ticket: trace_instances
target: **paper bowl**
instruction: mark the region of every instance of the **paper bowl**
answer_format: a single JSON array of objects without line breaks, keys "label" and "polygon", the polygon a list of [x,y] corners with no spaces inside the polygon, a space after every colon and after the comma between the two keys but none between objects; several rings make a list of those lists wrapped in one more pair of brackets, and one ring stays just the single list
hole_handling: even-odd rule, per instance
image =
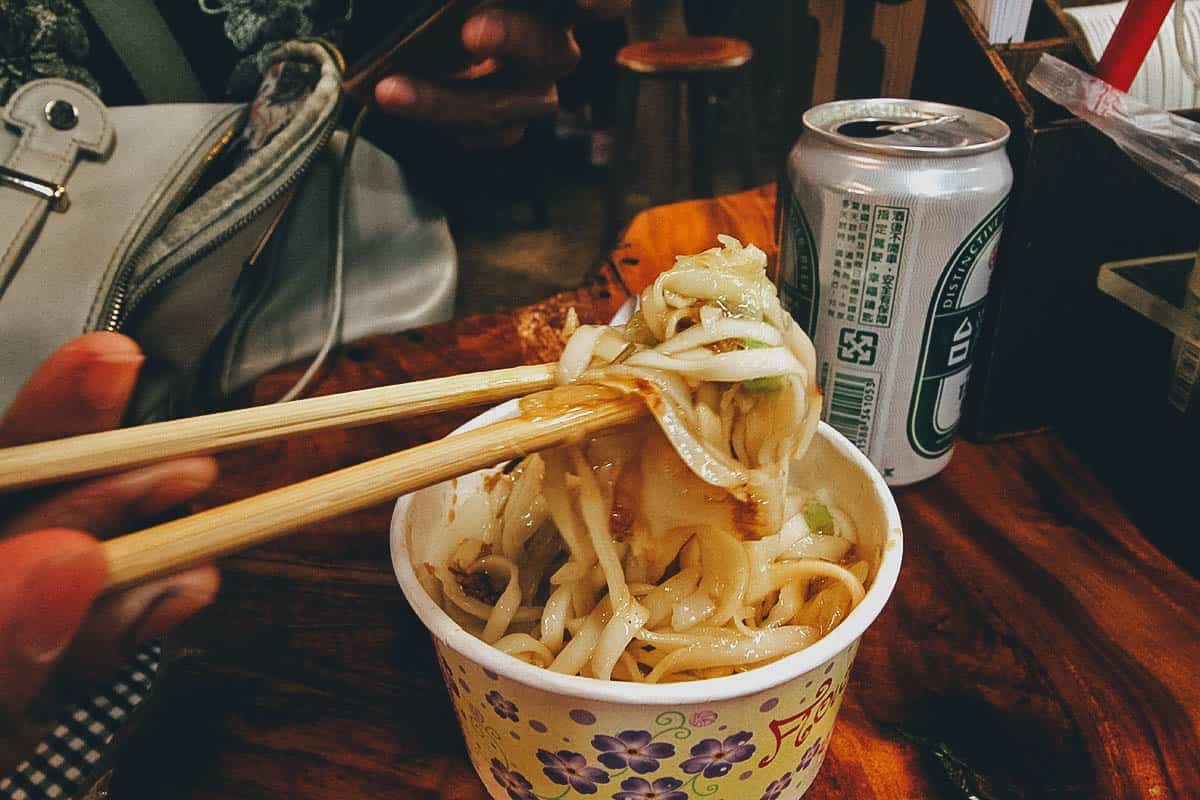
[{"label": "paper bowl", "polygon": [[[499,652],[461,628],[430,598],[414,574],[414,567],[456,543],[442,543],[436,535],[448,525],[452,510],[479,489],[485,471],[403,497],[397,503],[391,524],[391,551],[395,572],[409,604],[430,632],[472,763],[493,798],[500,800],[550,800],[596,796],[620,800],[718,798],[745,800],[794,800],[805,794],[823,761],[860,637],[882,610],[897,580],[902,556],[901,523],[890,491],[874,467],[848,440],[822,423],[807,456],[794,467],[800,485],[829,485],[840,506],[853,518],[872,561],[872,578],[865,598],[832,632],[803,651],[739,675],[698,681],[651,685],[559,675]],[[487,412],[458,430],[468,430],[517,414],[515,401]]]}]

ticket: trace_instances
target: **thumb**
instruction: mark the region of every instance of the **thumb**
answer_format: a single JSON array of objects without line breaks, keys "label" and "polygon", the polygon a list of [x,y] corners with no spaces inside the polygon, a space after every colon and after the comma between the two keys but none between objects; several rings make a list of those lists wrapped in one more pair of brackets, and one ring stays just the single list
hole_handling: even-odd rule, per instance
[{"label": "thumb", "polygon": [[84,533],[65,529],[49,529],[21,535],[0,542],[0,561],[6,577],[0,583],[0,694],[0,714],[18,719],[46,682],[59,659],[64,654],[105,581],[107,565],[98,542]]}]

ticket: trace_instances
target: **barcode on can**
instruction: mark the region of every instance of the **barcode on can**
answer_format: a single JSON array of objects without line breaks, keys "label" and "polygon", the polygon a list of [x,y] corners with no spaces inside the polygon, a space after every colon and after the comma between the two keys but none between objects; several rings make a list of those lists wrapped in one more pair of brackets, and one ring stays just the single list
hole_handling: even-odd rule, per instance
[{"label": "barcode on can", "polygon": [[1182,413],[1186,413],[1189,404],[1197,382],[1200,378],[1200,347],[1193,343],[1185,340],[1180,340],[1173,376],[1168,396],[1168,400],[1172,406]]},{"label": "barcode on can", "polygon": [[870,443],[872,424],[878,392],[879,376],[875,373],[838,369],[833,372],[833,380],[826,383],[829,399],[827,422],[864,452]]}]

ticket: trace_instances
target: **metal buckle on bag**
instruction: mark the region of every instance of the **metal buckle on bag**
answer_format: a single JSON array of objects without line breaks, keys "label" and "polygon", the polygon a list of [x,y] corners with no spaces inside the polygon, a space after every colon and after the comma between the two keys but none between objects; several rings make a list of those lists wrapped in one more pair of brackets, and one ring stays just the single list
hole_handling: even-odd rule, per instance
[{"label": "metal buckle on bag", "polygon": [[65,186],[53,182],[45,181],[36,177],[0,165],[0,185],[15,188],[44,198],[48,203],[51,210],[62,213],[68,210],[70,203]]}]

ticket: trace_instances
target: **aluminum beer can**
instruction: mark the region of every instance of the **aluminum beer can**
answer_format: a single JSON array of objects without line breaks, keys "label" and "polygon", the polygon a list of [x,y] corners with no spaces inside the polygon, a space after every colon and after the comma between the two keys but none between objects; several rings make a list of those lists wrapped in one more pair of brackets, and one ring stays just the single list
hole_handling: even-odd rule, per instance
[{"label": "aluminum beer can", "polygon": [[1010,131],[1003,121],[978,111],[936,103],[899,99],[838,100],[806,111],[803,133],[792,151],[780,193],[780,286],[786,307],[814,341],[818,360],[818,379],[823,391],[823,418],[865,452],[892,486],[912,483],[935,475],[949,462],[967,383],[983,320],[984,305],[1012,181],[1012,170],[1004,150]]}]

